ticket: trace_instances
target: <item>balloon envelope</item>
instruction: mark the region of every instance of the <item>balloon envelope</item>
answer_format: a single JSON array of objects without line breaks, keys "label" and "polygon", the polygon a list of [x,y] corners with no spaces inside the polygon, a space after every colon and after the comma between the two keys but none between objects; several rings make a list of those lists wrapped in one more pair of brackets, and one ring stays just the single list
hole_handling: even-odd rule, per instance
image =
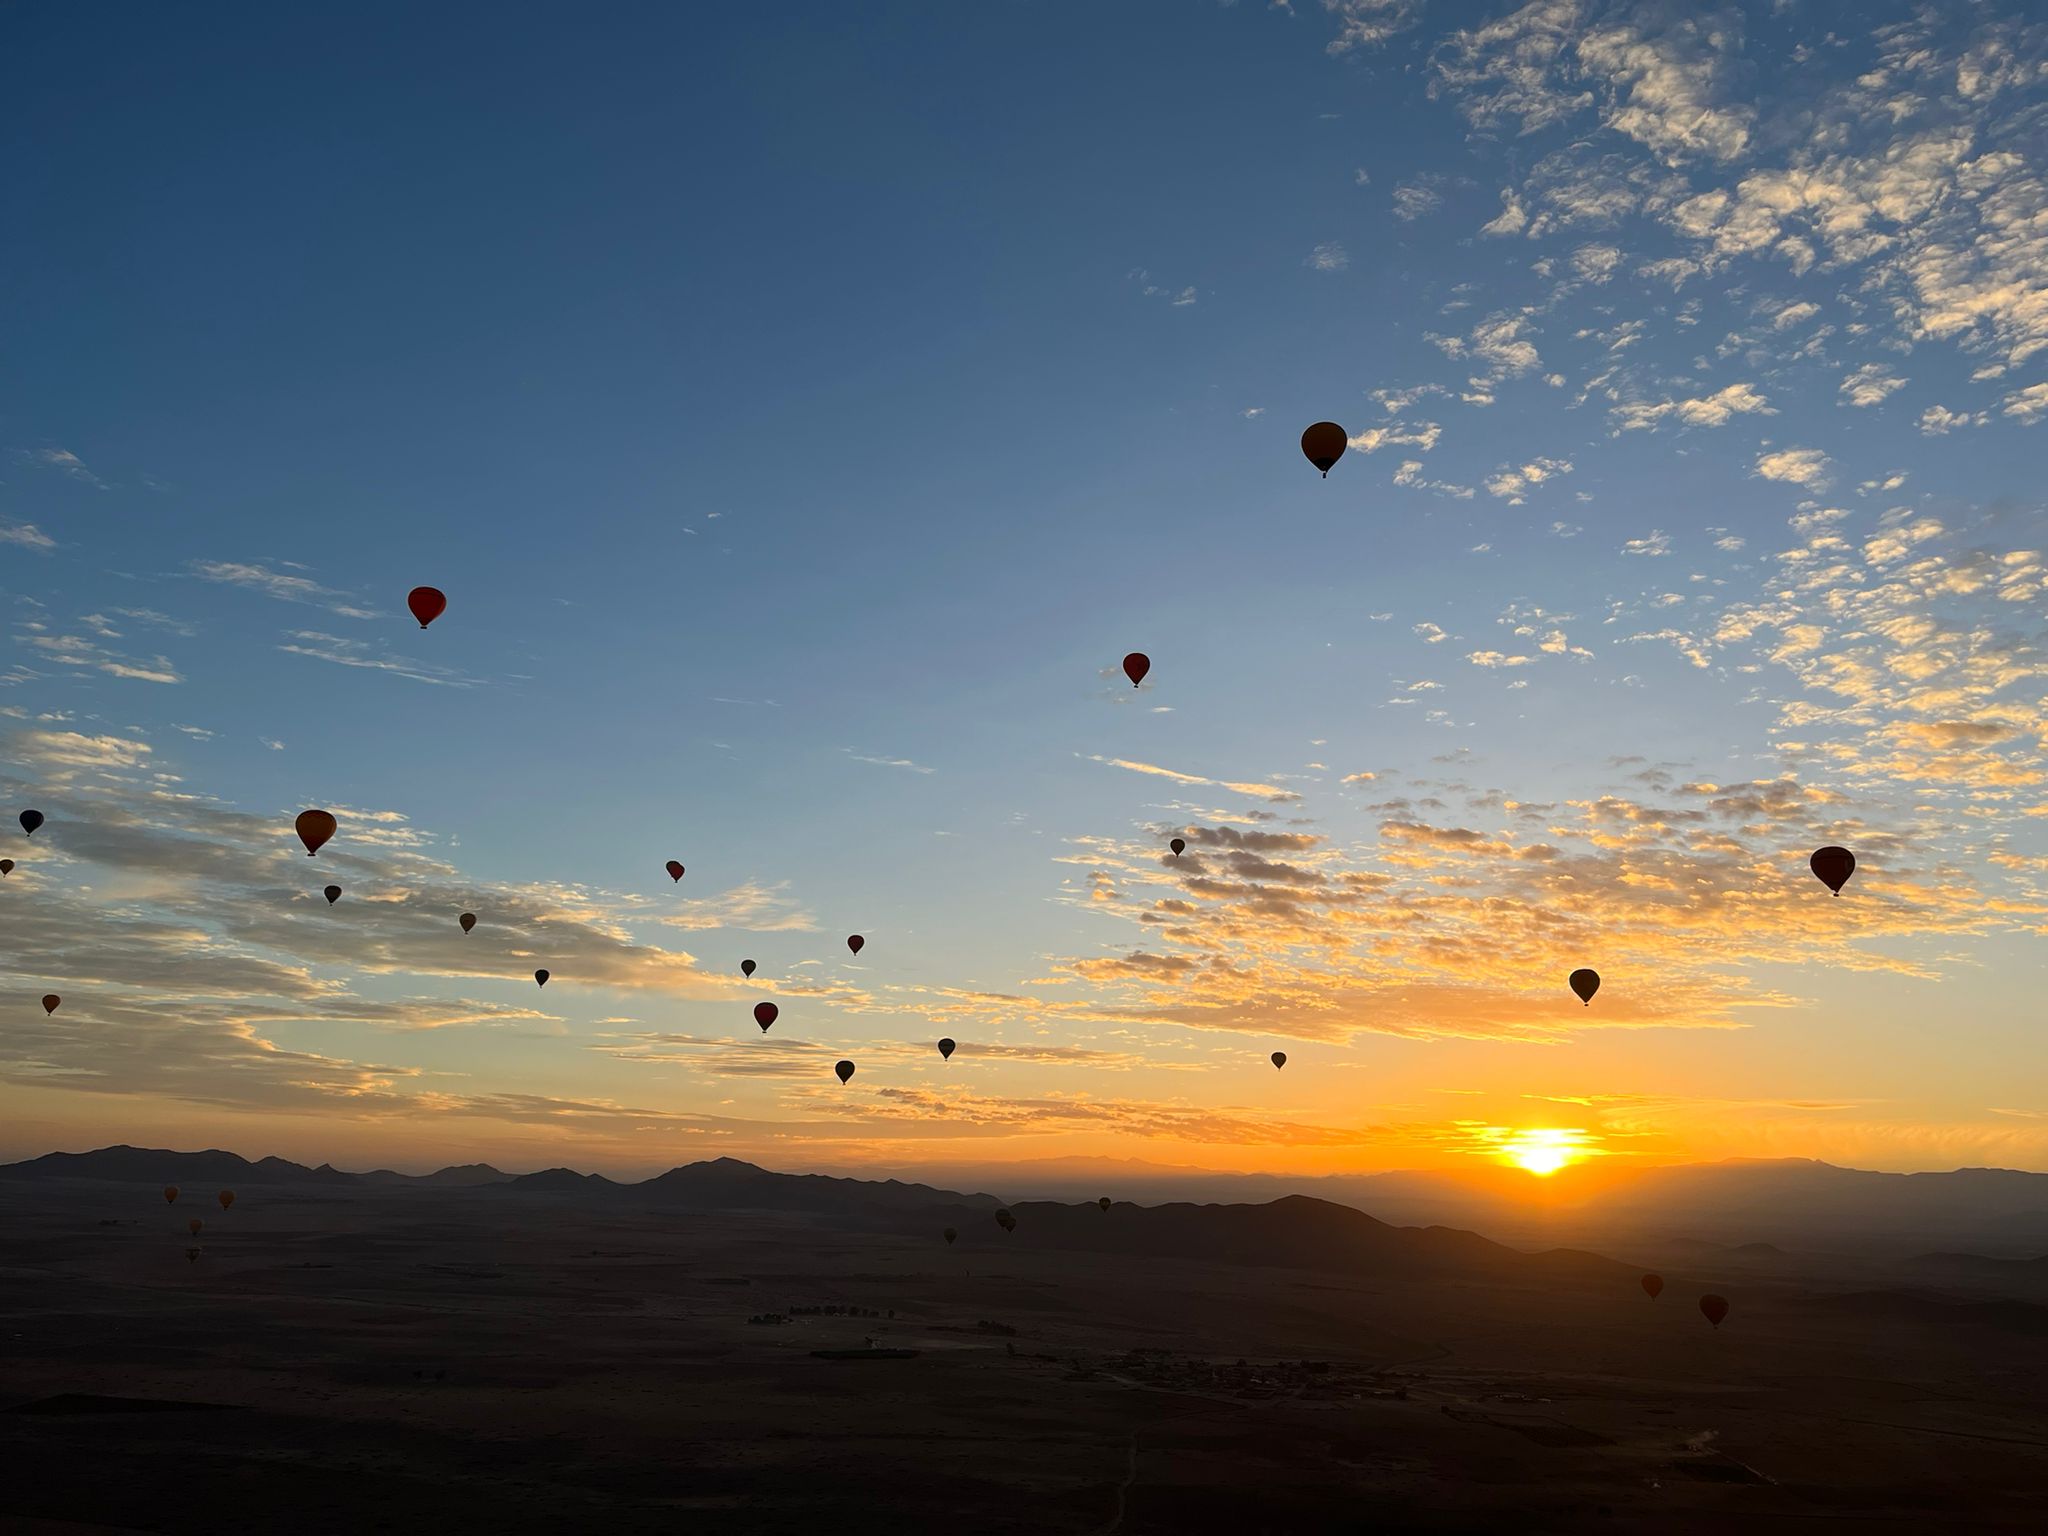
[{"label": "balloon envelope", "polygon": [[1664,1286],[1664,1282],[1661,1276],[1653,1274],[1648,1274],[1643,1276],[1640,1283],[1646,1294],[1654,1301],[1659,1297]]},{"label": "balloon envelope", "polygon": [[1145,653],[1131,652],[1123,658],[1122,669],[1135,687],[1139,686],[1144,678],[1149,672],[1151,664],[1149,657]]},{"label": "balloon envelope", "polygon": [[216,1196],[221,1207],[225,1212],[234,1202],[236,1197],[234,1192],[230,1190],[223,1190]]},{"label": "balloon envelope", "polygon": [[1568,980],[1571,989],[1587,1006],[1600,988],[1601,980],[1597,972],[1589,968],[1582,968],[1572,971]]},{"label": "balloon envelope", "polygon": [[685,874],[685,867],[678,861],[671,859],[666,862],[665,868],[673,881],[679,881]]},{"label": "balloon envelope", "polygon": [[550,971],[546,969],[538,969],[533,973],[536,984],[544,987],[550,976]]},{"label": "balloon envelope", "polygon": [[849,1080],[855,1071],[855,1064],[850,1060],[841,1060],[835,1064],[834,1070],[838,1078],[843,1084]]},{"label": "balloon envelope", "polygon": [[187,1226],[190,1234],[196,1237],[203,1228],[203,1221],[195,1217],[188,1220]]},{"label": "balloon envelope", "polygon": [[459,915],[458,921],[461,928],[465,933],[472,931],[477,921],[476,915],[471,912],[465,912]]},{"label": "balloon envelope", "polygon": [[4,858],[0,858],[0,876],[4,876],[10,874],[15,867],[15,860]]},{"label": "balloon envelope", "polygon": [[44,824],[45,816],[39,810],[29,809],[21,812],[18,819],[26,835],[32,836],[36,830]]},{"label": "balloon envelope", "polygon": [[863,936],[856,934],[848,937],[847,942],[848,948],[854,954],[859,954],[863,948],[865,941]]},{"label": "balloon envelope", "polygon": [[743,976],[751,978],[757,968],[755,960],[745,959],[740,963]]},{"label": "balloon envelope", "polygon": [[949,1227],[943,1230],[944,1239],[948,1245],[952,1245],[956,1240],[958,1235],[956,1229]]},{"label": "balloon envelope", "polygon": [[410,591],[407,598],[408,607],[423,630],[447,609],[447,597],[440,589],[429,586],[419,586]]},{"label": "balloon envelope", "polygon": [[1098,1202],[1099,1208],[1105,1212],[1110,1210],[1113,1203],[1110,1197],[1105,1196],[1099,1198]]},{"label": "balloon envelope", "polygon": [[1830,845],[1816,850],[1810,858],[1810,866],[1814,874],[1837,896],[1855,871],[1856,863],[1853,853],[1842,847]]},{"label": "balloon envelope", "polygon": [[1287,1060],[1287,1056],[1285,1052],[1274,1051],[1270,1058],[1276,1069],[1283,1068]]},{"label": "balloon envelope", "polygon": [[310,809],[300,813],[295,821],[295,829],[309,856],[313,856],[335,834],[338,824],[336,818],[326,810]]},{"label": "balloon envelope", "polygon": [[1716,1330],[1728,1314],[1729,1304],[1725,1298],[1711,1294],[1700,1297],[1699,1307],[1702,1314]]},{"label": "balloon envelope", "polygon": [[937,1047],[943,1059],[950,1059],[956,1048],[956,1042],[950,1038],[943,1038],[937,1042]]},{"label": "balloon envelope", "polygon": [[1341,457],[1347,447],[1348,434],[1342,426],[1333,422],[1321,421],[1311,425],[1302,433],[1301,448],[1306,458],[1327,477],[1329,471]]},{"label": "balloon envelope", "polygon": [[47,1014],[53,1014],[61,1004],[61,997],[56,994],[47,994],[42,997],[41,1002]]},{"label": "balloon envelope", "polygon": [[1179,837],[1171,838],[1169,845],[1172,853],[1177,857],[1184,852],[1186,845],[1185,840]]},{"label": "balloon envelope", "polygon": [[163,1194],[167,1204],[174,1203],[178,1197],[179,1191],[178,1186],[164,1186]]},{"label": "balloon envelope", "polygon": [[336,903],[342,894],[342,888],[338,885],[331,884],[323,888],[323,894],[330,905]]},{"label": "balloon envelope", "polygon": [[753,1017],[764,1032],[775,1022],[779,1015],[779,1010],[776,1004],[764,1001],[754,1006]]}]

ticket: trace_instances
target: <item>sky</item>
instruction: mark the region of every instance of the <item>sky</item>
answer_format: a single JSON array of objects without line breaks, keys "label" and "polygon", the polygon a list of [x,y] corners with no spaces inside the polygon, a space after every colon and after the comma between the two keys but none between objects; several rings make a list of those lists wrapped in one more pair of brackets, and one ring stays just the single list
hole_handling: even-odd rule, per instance
[{"label": "sky", "polygon": [[[33,7],[10,13],[0,54],[0,348],[0,855],[0,1156],[127,1142],[413,1169],[474,1160],[640,1174],[719,1154],[785,1168],[931,1169],[1075,1156],[1298,1174],[1576,1158],[1593,1167],[1788,1155],[1874,1168],[2048,1167],[2048,803],[2042,418],[2048,417],[2048,24],[2025,5],[1650,4],[1047,0],[1029,5]],[[1325,480],[1300,455],[1301,429],[1329,418],[1351,446]],[[1859,869],[1837,900],[1806,869],[1821,844],[1852,847]],[[341,822],[314,862],[291,834],[308,806]],[[430,630],[405,613],[416,584],[449,594]],[[1590,1007],[1565,986],[1579,965],[1604,978]]]}]

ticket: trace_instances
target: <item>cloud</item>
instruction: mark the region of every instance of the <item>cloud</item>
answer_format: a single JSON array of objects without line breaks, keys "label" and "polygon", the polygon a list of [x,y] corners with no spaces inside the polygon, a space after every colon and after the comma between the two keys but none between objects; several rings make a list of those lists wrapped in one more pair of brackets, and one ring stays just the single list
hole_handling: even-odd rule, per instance
[{"label": "cloud", "polygon": [[1538,457],[1518,467],[1504,467],[1485,480],[1485,488],[1493,496],[1507,499],[1511,505],[1522,505],[1528,490],[1558,476],[1571,473],[1574,467],[1570,461],[1559,458]]},{"label": "cloud", "polygon": [[1441,427],[1433,422],[1416,422],[1405,425],[1397,424],[1384,428],[1371,428],[1347,437],[1347,447],[1368,454],[1375,452],[1382,447],[1392,445],[1415,446],[1426,452],[1434,448],[1441,434]]},{"label": "cloud", "polygon": [[1289,802],[1299,800],[1298,793],[1271,784],[1252,782],[1226,781],[1180,772],[1159,766],[1123,759],[1114,759],[1091,754],[1089,760],[1137,773],[1166,778],[1178,783],[1223,788],[1242,794],[1274,802]]},{"label": "cloud", "polygon": [[35,524],[15,524],[0,522],[0,545],[10,545],[45,552],[55,548],[57,542],[45,534]]},{"label": "cloud", "polygon": [[1440,209],[1443,203],[1443,196],[1434,178],[1425,177],[1416,182],[1399,184],[1394,191],[1391,202],[1393,217],[1403,222],[1413,222]]},{"label": "cloud", "polygon": [[285,653],[309,657],[348,667],[389,672],[412,680],[435,685],[462,688],[477,686],[481,681],[451,668],[416,662],[373,649],[368,643],[315,631],[292,631],[277,649]]},{"label": "cloud", "polygon": [[1811,487],[1822,487],[1828,483],[1829,459],[1823,451],[1807,448],[1794,448],[1761,454],[1755,462],[1754,473],[1766,479]]},{"label": "cloud", "polygon": [[1315,271],[1325,272],[1341,271],[1348,267],[1350,258],[1344,247],[1338,242],[1331,241],[1318,244],[1303,263]]},{"label": "cloud", "polygon": [[2001,413],[2030,426],[2048,412],[2048,383],[2037,383],[2007,395],[2001,403]]},{"label": "cloud", "polygon": [[1335,15],[1339,23],[1338,35],[1326,45],[1326,53],[1338,55],[1357,49],[1376,49],[1382,47],[1392,38],[1416,25],[1422,15],[1422,0],[1323,0],[1324,9]]},{"label": "cloud", "polygon": [[1659,529],[1646,537],[1627,540],[1620,551],[1625,555],[1658,557],[1668,555],[1670,551],[1670,536]]},{"label": "cloud", "polygon": [[1904,387],[1907,381],[1894,375],[1879,364],[1865,364],[1842,379],[1839,389],[1847,404],[1864,409],[1879,404],[1891,394]]},{"label": "cloud", "polygon": [[843,752],[855,761],[867,764],[897,768],[923,775],[933,774],[936,770],[905,758],[895,758],[867,755],[855,752],[850,748],[842,748]]},{"label": "cloud", "polygon": [[1674,419],[1686,426],[1720,427],[1739,414],[1776,415],[1765,396],[1751,384],[1739,381],[1705,397],[1651,403],[1641,402],[1617,404],[1609,411],[1622,431],[1650,429],[1667,420]]},{"label": "cloud", "polygon": [[308,578],[281,573],[259,564],[219,561],[192,561],[188,569],[201,580],[237,586],[283,601],[323,607],[341,616],[360,619],[373,619],[383,616],[376,610],[364,607],[346,595],[324,587]]},{"label": "cloud", "polygon": [[106,483],[83,464],[76,454],[61,448],[45,448],[21,452],[16,456],[38,467],[50,469],[102,490],[110,489]]},{"label": "cloud", "polygon": [[1475,494],[1472,487],[1428,479],[1422,473],[1425,467],[1422,460],[1404,460],[1398,467],[1392,478],[1392,484],[1409,488],[1424,489],[1459,499],[1471,499]]},{"label": "cloud", "polygon": [[1931,436],[1944,435],[1958,427],[1982,426],[1987,419],[1985,413],[1956,412],[1937,404],[1926,409],[1919,419],[1918,426],[1922,434]]}]

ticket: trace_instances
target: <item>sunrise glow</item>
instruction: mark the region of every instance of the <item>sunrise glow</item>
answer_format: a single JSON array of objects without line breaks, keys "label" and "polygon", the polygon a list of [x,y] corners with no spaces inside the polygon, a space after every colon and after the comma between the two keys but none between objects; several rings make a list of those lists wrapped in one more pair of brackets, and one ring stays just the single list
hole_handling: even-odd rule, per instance
[{"label": "sunrise glow", "polygon": [[1516,1133],[1505,1149],[1508,1161],[1537,1177],[1548,1177],[1587,1155],[1580,1132],[1571,1130],[1533,1129]]}]

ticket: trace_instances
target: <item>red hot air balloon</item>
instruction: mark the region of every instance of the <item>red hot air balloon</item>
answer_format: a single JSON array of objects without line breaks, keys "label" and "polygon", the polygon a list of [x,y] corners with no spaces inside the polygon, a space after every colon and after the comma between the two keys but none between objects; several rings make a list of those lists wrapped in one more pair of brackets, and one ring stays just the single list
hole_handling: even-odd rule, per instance
[{"label": "red hot air balloon", "polygon": [[835,1064],[835,1073],[843,1085],[855,1074],[855,1064],[850,1060],[841,1060]]},{"label": "red hot air balloon", "polygon": [[446,595],[440,589],[429,586],[419,586],[410,591],[407,598],[407,605],[424,630],[446,610],[448,602]]},{"label": "red hot air balloon", "polygon": [[1185,840],[1179,837],[1175,837],[1170,840],[1169,846],[1172,854],[1177,858],[1184,852],[1186,845]]},{"label": "red hot air balloon", "polygon": [[1580,968],[1571,972],[1568,981],[1570,988],[1587,1007],[1600,987],[1602,981],[1597,972],[1589,968]]},{"label": "red hot air balloon", "polygon": [[32,836],[45,822],[45,815],[37,809],[27,809],[20,813],[18,819],[26,836]]},{"label": "red hot air balloon", "polygon": [[1348,434],[1342,426],[1333,422],[1324,421],[1313,424],[1303,431],[1300,446],[1304,455],[1327,478],[1328,472],[1342,456],[1348,444]]},{"label": "red hot air balloon", "polygon": [[1856,866],[1855,855],[1845,848],[1831,845],[1816,850],[1810,857],[1810,866],[1814,874],[1838,897],[1843,887],[1854,873]]},{"label": "red hot air balloon", "polygon": [[41,1002],[47,1015],[52,1014],[57,1010],[61,1003],[61,997],[56,994],[47,994],[42,997]]},{"label": "red hot air balloon", "polygon": [[180,1192],[177,1186],[164,1186],[163,1194],[167,1204],[174,1204]]},{"label": "red hot air balloon", "polygon": [[943,1038],[937,1042],[937,1047],[943,1059],[950,1059],[956,1048],[956,1042],[950,1038]]},{"label": "red hot air balloon", "polygon": [[217,1199],[224,1212],[235,1202],[236,1197],[234,1192],[230,1190],[219,1191]]},{"label": "red hot air balloon", "polygon": [[0,876],[10,875],[16,866],[12,859],[0,858]]},{"label": "red hot air balloon", "polygon": [[757,968],[755,960],[745,958],[741,963],[742,976],[750,978],[755,972]]},{"label": "red hot air balloon", "polygon": [[865,941],[863,936],[856,934],[848,937],[847,942],[848,948],[853,954],[858,955],[864,947]]},{"label": "red hot air balloon", "polygon": [[310,857],[316,855],[319,849],[332,838],[338,827],[337,819],[327,810],[310,809],[300,813],[295,820],[295,830]]},{"label": "red hot air balloon", "polygon": [[765,1001],[754,1005],[753,1017],[764,1033],[769,1029],[779,1016],[779,1009],[774,1003]]},{"label": "red hot air balloon", "polygon": [[1131,681],[1134,688],[1138,687],[1149,672],[1151,665],[1150,659],[1145,653],[1133,652],[1123,657],[1122,670]]},{"label": "red hot air balloon", "polygon": [[194,1237],[198,1236],[203,1228],[203,1221],[199,1218],[195,1217],[189,1219],[187,1224],[189,1233]]},{"label": "red hot air balloon", "polygon": [[335,904],[343,893],[342,888],[338,885],[331,884],[323,888],[323,894],[330,905]]},{"label": "red hot air balloon", "polygon": [[465,912],[459,915],[458,922],[462,930],[466,934],[473,930],[477,921],[476,913],[471,912]]},{"label": "red hot air balloon", "polygon": [[1651,1300],[1655,1301],[1660,1295],[1664,1287],[1664,1282],[1661,1276],[1653,1274],[1646,1274],[1641,1279],[1640,1283],[1642,1288]]},{"label": "red hot air balloon", "polygon": [[1288,1058],[1285,1052],[1276,1051],[1271,1054],[1270,1060],[1277,1070],[1283,1068]]},{"label": "red hot air balloon", "polygon": [[1708,1294],[1700,1298],[1699,1307],[1702,1314],[1716,1330],[1728,1314],[1729,1304],[1726,1299],[1718,1295]]},{"label": "red hot air balloon", "polygon": [[678,861],[672,859],[667,861],[665,867],[673,882],[679,882],[686,872],[684,866]]},{"label": "red hot air balloon", "polygon": [[533,974],[537,985],[544,987],[550,978],[551,972],[546,969],[537,969]]}]

